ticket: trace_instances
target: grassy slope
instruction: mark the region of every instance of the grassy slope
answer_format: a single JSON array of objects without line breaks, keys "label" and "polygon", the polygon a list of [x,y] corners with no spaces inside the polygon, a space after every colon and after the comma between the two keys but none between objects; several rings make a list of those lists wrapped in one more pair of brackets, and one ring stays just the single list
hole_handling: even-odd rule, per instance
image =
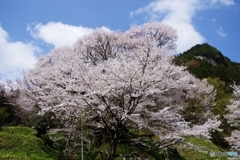
[{"label": "grassy slope", "polygon": [[[167,158],[170,160],[217,160],[215,159],[222,160],[227,160],[228,156],[217,156],[211,157],[210,154],[212,152],[227,152],[213,144],[211,141],[205,140],[200,138],[192,137],[186,137],[184,143],[182,143],[175,145],[176,149],[177,149],[178,153],[177,152],[173,150],[167,153],[166,151],[161,150],[161,149],[146,153],[148,152],[142,148],[136,147],[124,144],[119,144],[118,148],[117,149],[117,154],[123,155],[127,155],[133,152],[135,152],[137,156],[141,159],[154,160],[165,160],[163,159]],[[107,155],[106,153],[110,150],[109,145],[105,144],[97,148],[92,149],[88,154],[85,154],[85,159],[88,160],[94,160],[92,159],[99,160],[106,159]],[[116,160],[122,160],[123,158],[118,157]],[[133,157],[129,158],[126,158],[126,160],[129,160]],[[179,154],[183,157],[179,157],[178,155]]]},{"label": "grassy slope", "polygon": [[[211,152],[227,152],[222,149],[218,147],[210,141],[194,137],[187,137],[185,140],[185,141],[187,145],[180,144],[176,145],[177,149],[181,156],[187,160],[217,160],[215,159],[222,160],[226,160],[228,156],[224,156],[212,157],[210,155]],[[196,147],[193,146],[198,146]]]},{"label": "grassy slope", "polygon": [[45,146],[42,140],[38,138],[34,135],[35,131],[34,129],[26,127],[18,127],[12,126],[10,127],[3,127],[1,131],[0,132],[0,159],[11,159],[42,160],[52,160],[57,159],[57,157],[58,153],[54,150],[50,148]]},{"label": "grassy slope", "polygon": [[[44,144],[42,140],[38,138],[34,135],[35,131],[34,129],[26,127],[3,127],[0,133],[0,159],[15,159],[38,160],[52,160],[57,159],[58,153],[52,149],[48,147],[44,146]],[[199,148],[193,147],[192,149],[189,145],[185,146],[181,144],[176,145],[177,149],[182,157],[187,160],[202,159],[215,159],[224,160],[228,157],[211,157],[209,152],[223,152],[225,151],[211,143],[210,141],[206,141],[199,138],[191,137],[187,137],[185,142],[193,145],[197,145]],[[130,146],[119,146],[118,150],[118,154],[124,153],[128,153],[131,148]],[[141,157],[147,158],[148,159],[152,159],[146,153],[141,153]],[[104,150],[109,148],[102,147],[97,150]],[[170,160],[177,159],[170,156],[169,157]]]}]

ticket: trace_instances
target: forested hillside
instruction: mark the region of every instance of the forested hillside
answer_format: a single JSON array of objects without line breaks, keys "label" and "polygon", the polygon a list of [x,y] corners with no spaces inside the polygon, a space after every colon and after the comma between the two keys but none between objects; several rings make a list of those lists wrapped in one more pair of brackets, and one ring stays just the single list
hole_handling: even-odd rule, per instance
[{"label": "forested hillside", "polygon": [[222,81],[223,81],[229,84],[233,84],[233,81],[240,85],[240,63],[235,62],[231,61],[228,57],[226,57],[218,50],[214,47],[209,45],[210,44],[204,43],[206,44],[200,44],[196,45],[190,49],[175,57],[175,63],[178,65],[182,65],[187,66],[187,70],[195,75],[196,77],[201,78],[208,78],[206,77],[218,78]]},{"label": "forested hillside", "polygon": [[[216,103],[212,111],[215,115],[219,116],[219,119],[222,123],[220,127],[222,130],[221,132],[217,131],[212,133],[212,141],[217,145],[221,147],[226,149],[230,149],[233,144],[229,144],[225,139],[230,139],[225,137],[233,136],[232,132],[237,133],[239,128],[239,124],[235,125],[231,124],[231,120],[228,117],[229,112],[235,112],[235,117],[237,113],[239,113],[239,98],[239,90],[235,85],[240,85],[240,63],[235,62],[231,61],[228,57],[224,56],[221,52],[214,47],[206,43],[204,44],[198,44],[186,51],[179,55],[175,56],[174,60],[173,60],[176,65],[181,66],[185,66],[188,71],[197,77],[201,79],[207,79],[210,84],[214,86],[216,93]],[[234,118],[237,124],[238,122],[237,118]],[[233,103],[234,111],[231,107]],[[239,137],[239,135],[236,136]]]}]

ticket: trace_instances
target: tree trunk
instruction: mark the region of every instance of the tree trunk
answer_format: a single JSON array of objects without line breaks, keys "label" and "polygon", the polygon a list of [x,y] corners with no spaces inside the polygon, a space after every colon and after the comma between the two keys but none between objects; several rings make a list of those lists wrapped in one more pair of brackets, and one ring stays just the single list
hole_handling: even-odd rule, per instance
[{"label": "tree trunk", "polygon": [[112,141],[111,144],[111,152],[109,158],[109,160],[114,160],[114,159],[116,156],[116,151],[118,143],[118,136],[116,131],[112,131],[111,136]]},{"label": "tree trunk", "polygon": [[84,142],[83,137],[84,139],[83,134],[83,122],[82,121],[83,121],[81,117],[81,158],[83,160],[84,160]]},{"label": "tree trunk", "polygon": [[111,146],[111,151],[110,155],[109,160],[114,160],[114,158],[116,155],[117,143],[116,139],[114,139]]}]

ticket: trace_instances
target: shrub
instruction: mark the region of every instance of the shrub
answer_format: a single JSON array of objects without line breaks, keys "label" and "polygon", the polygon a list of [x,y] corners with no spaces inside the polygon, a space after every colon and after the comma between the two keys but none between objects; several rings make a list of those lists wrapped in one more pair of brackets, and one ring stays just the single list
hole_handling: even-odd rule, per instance
[{"label": "shrub", "polygon": [[41,135],[45,135],[47,132],[48,127],[48,123],[46,119],[44,118],[39,118],[36,122],[34,126],[35,130],[36,128],[37,133],[37,137],[41,137]]},{"label": "shrub", "polygon": [[230,144],[226,141],[224,137],[223,132],[217,131],[215,131],[211,133],[211,137],[213,138],[209,139],[216,145],[224,149],[229,150],[231,148]]},{"label": "shrub", "polygon": [[5,107],[1,108],[0,109],[0,130],[1,128],[4,124],[6,119],[7,119],[9,115],[10,114],[6,112],[7,108]]}]

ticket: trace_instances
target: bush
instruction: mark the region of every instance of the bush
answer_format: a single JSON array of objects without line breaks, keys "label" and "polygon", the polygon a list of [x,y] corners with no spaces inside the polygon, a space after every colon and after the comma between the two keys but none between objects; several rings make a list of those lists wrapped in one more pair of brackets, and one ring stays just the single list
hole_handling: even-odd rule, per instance
[{"label": "bush", "polygon": [[3,107],[4,108],[0,108],[0,130],[1,128],[5,123],[5,121],[8,117],[9,115],[10,114],[6,112],[7,108]]},{"label": "bush", "polygon": [[54,148],[53,141],[50,139],[48,134],[43,134],[45,135],[41,135],[41,139],[43,140],[45,146],[50,146],[48,147]]},{"label": "bush", "polygon": [[216,145],[226,150],[229,150],[231,148],[230,144],[226,141],[223,134],[225,133],[219,131],[215,131],[211,133],[211,137],[213,138],[209,139]]},{"label": "bush", "polygon": [[47,132],[48,127],[48,123],[46,119],[44,118],[39,118],[36,122],[34,126],[35,130],[36,128],[37,133],[37,137],[41,137],[41,136],[46,134]]}]

